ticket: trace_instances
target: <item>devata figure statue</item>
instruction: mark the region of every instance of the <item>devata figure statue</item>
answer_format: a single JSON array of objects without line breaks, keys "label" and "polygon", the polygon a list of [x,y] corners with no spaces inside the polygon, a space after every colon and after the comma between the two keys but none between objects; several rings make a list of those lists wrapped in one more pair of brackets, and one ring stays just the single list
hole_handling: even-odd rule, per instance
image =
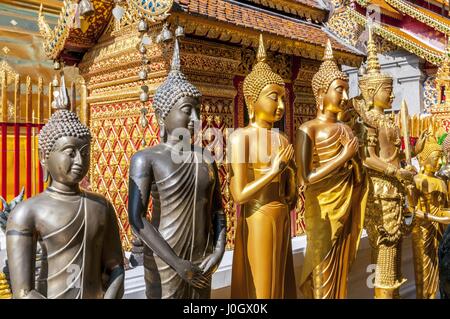
[{"label": "devata figure statue", "polygon": [[266,62],[266,54],[261,34],[257,57],[257,62],[248,76],[244,80],[243,90],[250,121],[249,125],[232,133],[230,137],[230,153],[231,171],[230,188],[234,201],[242,206],[237,222],[231,288],[231,298],[296,298],[295,282],[291,244],[290,213],[296,202],[295,164],[293,160],[294,151],[292,146],[284,135],[273,129],[273,125],[283,117],[285,92],[284,81],[278,74],[274,73]]},{"label": "devata figure statue", "polygon": [[393,101],[393,88],[392,77],[381,73],[376,50],[376,46],[373,40],[370,29],[367,50],[367,69],[360,79],[358,84],[363,95],[353,99],[353,106],[360,118],[364,122],[365,132],[364,146],[365,150],[363,159],[369,178],[369,196],[367,205],[365,225],[372,250],[372,264],[376,264],[375,285],[375,298],[397,298],[399,287],[407,280],[402,277],[401,268],[401,254],[402,238],[407,231],[405,220],[404,208],[406,199],[406,184],[413,185],[413,177],[415,172],[401,167],[402,154],[401,149],[400,129],[391,116],[384,113],[386,109],[390,109]]},{"label": "devata figure statue", "polygon": [[[199,110],[201,94],[186,78],[180,68],[179,45],[176,38],[171,69],[167,79],[156,91],[153,104],[160,128],[161,144],[137,152],[131,159],[129,183],[129,198],[128,211],[130,223],[135,234],[144,244],[144,265],[147,298],[210,298],[211,282],[211,275],[218,267],[224,253],[226,241],[226,218],[223,211],[218,172],[215,162],[208,151],[190,143],[195,123],[199,121]],[[153,209],[150,223],[146,218],[150,195],[152,199]],[[178,146],[188,144],[184,149]]]},{"label": "devata figure statue", "polygon": [[[58,109],[51,117],[39,134],[39,158],[46,177],[51,176],[49,187],[43,192],[17,205],[8,218],[6,232],[8,260],[13,298],[121,298],[123,294],[124,271],[123,264],[123,256],[114,206],[102,196],[79,189],[79,183],[88,172],[90,153],[90,131],[79,120],[75,114],[65,109]],[[38,277],[35,281],[35,255],[38,241],[41,248],[41,266]],[[68,98],[62,76],[61,94]]]},{"label": "devata figure statue", "polygon": [[437,293],[439,280],[438,261],[438,247],[444,233],[446,225],[450,223],[450,210],[444,207],[448,207],[448,191],[446,183],[441,179],[434,176],[440,167],[440,162],[443,155],[442,146],[438,144],[435,136],[429,136],[422,151],[418,156],[419,162],[421,166],[421,173],[414,178],[418,195],[418,199],[416,216],[420,218],[415,218],[412,232],[414,264],[416,289],[416,299],[426,299],[435,298]]},{"label": "devata figure statue", "polygon": [[345,73],[341,72],[334,59],[330,40],[327,40],[323,62],[319,70],[313,77],[312,84],[317,106],[317,114],[316,118],[303,124],[297,131],[296,144],[296,156],[299,182],[305,186],[305,218],[307,241],[307,246],[300,284],[300,289],[305,298],[326,299],[345,298],[347,294],[347,279],[350,268],[356,256],[362,229],[364,213],[368,194],[367,181],[360,161],[358,140],[350,127],[338,121],[338,115],[345,110],[348,99],[348,79]]}]

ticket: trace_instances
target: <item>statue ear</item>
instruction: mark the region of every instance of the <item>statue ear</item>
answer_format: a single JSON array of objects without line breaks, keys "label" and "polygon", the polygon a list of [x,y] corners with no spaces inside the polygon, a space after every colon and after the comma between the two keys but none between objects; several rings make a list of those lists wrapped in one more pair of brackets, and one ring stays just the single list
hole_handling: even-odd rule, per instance
[{"label": "statue ear", "polygon": [[323,105],[323,101],[326,93],[324,89],[322,88],[320,88],[318,92],[318,98],[317,105],[321,112],[322,111],[323,111],[324,106]]},{"label": "statue ear", "polygon": [[253,96],[247,96],[245,100],[246,102],[248,113],[250,121],[253,121],[254,117],[254,101]]},{"label": "statue ear", "polygon": [[160,131],[159,130],[159,134],[161,141],[164,141],[166,134],[165,122],[164,121],[159,111],[155,112],[156,116]]},{"label": "statue ear", "polygon": [[45,155],[45,152],[41,149],[39,149],[38,156],[39,154],[39,159],[43,173],[43,182],[48,182],[49,178],[49,174],[47,166],[47,159]]}]

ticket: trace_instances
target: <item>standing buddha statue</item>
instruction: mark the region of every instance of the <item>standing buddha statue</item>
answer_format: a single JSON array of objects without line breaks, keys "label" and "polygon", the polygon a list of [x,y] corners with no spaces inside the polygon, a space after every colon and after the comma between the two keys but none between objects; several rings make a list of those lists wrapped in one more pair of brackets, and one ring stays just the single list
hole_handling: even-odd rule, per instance
[{"label": "standing buddha statue", "polygon": [[293,160],[294,151],[286,136],[273,128],[274,123],[283,118],[285,92],[284,81],[280,76],[272,71],[266,60],[266,54],[261,34],[257,56],[257,62],[244,81],[244,95],[250,121],[249,125],[233,132],[230,136],[230,157],[231,169],[230,190],[235,202],[241,205],[241,212],[238,216],[233,261],[231,287],[231,298],[296,298],[296,291],[291,244],[290,221],[290,210],[294,208],[296,200],[295,164]]},{"label": "standing buddha statue", "polygon": [[[218,267],[225,250],[226,240],[226,218],[222,208],[220,185],[217,167],[211,154],[206,150],[191,144],[194,128],[199,119],[201,92],[189,82],[181,70],[178,39],[175,41],[171,70],[165,82],[157,89],[153,101],[153,105],[160,129],[161,143],[140,151],[133,155],[130,166],[128,211],[130,224],[135,234],[144,244],[144,267],[147,299],[203,299],[210,298],[211,288],[211,276]],[[151,195],[153,207],[150,222],[146,218]]]},{"label": "standing buddha statue", "polygon": [[[103,196],[80,189],[79,184],[89,170],[90,148],[91,135],[89,129],[80,122],[76,114],[66,109],[70,104],[62,75],[60,92],[56,92],[55,105],[57,109],[39,134],[39,157],[46,181],[50,177],[49,187],[41,193],[18,204],[8,217],[6,230],[7,252],[12,292],[14,298],[82,299],[111,298],[121,298],[123,294],[124,275],[123,256],[116,215],[112,204]],[[35,279],[36,253],[38,242],[41,249],[40,268],[39,275]]]},{"label": "standing buddha statue", "polygon": [[421,168],[421,173],[415,176],[414,180],[416,185],[418,202],[417,204],[416,217],[414,221],[412,233],[415,277],[417,299],[426,299],[435,298],[439,282],[438,257],[438,247],[444,233],[446,225],[450,223],[450,210],[445,208],[448,204],[448,191],[446,183],[441,179],[435,176],[440,167],[440,163],[443,153],[442,147],[437,142],[435,136],[430,136],[426,142],[424,148],[418,157]]},{"label": "standing buddha statue", "polygon": [[381,73],[374,41],[370,29],[367,50],[367,67],[366,71],[359,80],[359,85],[362,95],[353,99],[353,106],[364,123],[365,129],[365,149],[363,161],[369,175],[369,197],[367,205],[365,225],[372,250],[372,263],[376,264],[375,281],[375,298],[397,298],[399,287],[407,280],[402,277],[401,268],[401,254],[402,238],[406,231],[404,210],[406,195],[406,184],[413,184],[414,171],[401,167],[401,147],[400,130],[391,116],[385,114],[385,110],[390,109],[393,101],[393,82],[392,77]]},{"label": "standing buddha statue", "polygon": [[338,115],[344,111],[348,100],[348,76],[341,71],[334,60],[331,43],[328,39],[326,46],[323,62],[312,80],[312,85],[317,107],[317,114],[316,118],[303,124],[297,131],[295,152],[298,170],[298,179],[305,187],[305,218],[307,241],[306,253],[300,283],[300,289],[305,297],[318,299],[333,298],[345,298],[347,294],[347,279],[350,268],[356,256],[362,229],[363,217],[368,193],[367,182],[359,158],[358,141],[351,128],[338,120]]}]

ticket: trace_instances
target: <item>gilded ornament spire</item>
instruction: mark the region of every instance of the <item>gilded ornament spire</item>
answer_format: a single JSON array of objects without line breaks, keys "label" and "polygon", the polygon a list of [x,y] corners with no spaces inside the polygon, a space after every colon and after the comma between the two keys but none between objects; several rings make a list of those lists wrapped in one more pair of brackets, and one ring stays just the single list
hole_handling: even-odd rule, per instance
[{"label": "gilded ornament spire", "polygon": [[378,58],[376,45],[373,39],[372,28],[369,24],[368,31],[369,29],[369,37],[367,45],[367,73],[370,74],[379,74],[381,69]]},{"label": "gilded ornament spire", "polygon": [[323,60],[324,61],[332,61],[334,60],[333,51],[330,39],[327,39],[327,41],[324,53]]},{"label": "gilded ornament spire", "polygon": [[265,62],[267,58],[266,52],[263,39],[263,35],[261,34],[260,33],[259,40],[259,45],[257,55],[257,62]]}]

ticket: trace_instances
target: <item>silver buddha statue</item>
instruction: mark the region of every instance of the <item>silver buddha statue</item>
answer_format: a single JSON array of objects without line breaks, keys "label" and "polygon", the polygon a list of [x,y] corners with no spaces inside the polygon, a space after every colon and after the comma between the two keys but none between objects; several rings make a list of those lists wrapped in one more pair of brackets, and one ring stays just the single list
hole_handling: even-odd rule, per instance
[{"label": "silver buddha statue", "polygon": [[[70,104],[62,75],[60,91],[55,96],[54,105],[57,109],[39,134],[39,158],[46,180],[50,176],[49,187],[41,193],[18,204],[9,216],[6,229],[7,251],[13,298],[25,298],[72,299],[121,298],[123,294],[124,273],[123,256],[115,211],[111,203],[101,195],[81,190],[79,184],[88,171],[89,167],[91,135],[89,129],[80,122],[76,114],[66,109]],[[40,271],[35,279],[36,251],[39,244],[41,250]]]}]

